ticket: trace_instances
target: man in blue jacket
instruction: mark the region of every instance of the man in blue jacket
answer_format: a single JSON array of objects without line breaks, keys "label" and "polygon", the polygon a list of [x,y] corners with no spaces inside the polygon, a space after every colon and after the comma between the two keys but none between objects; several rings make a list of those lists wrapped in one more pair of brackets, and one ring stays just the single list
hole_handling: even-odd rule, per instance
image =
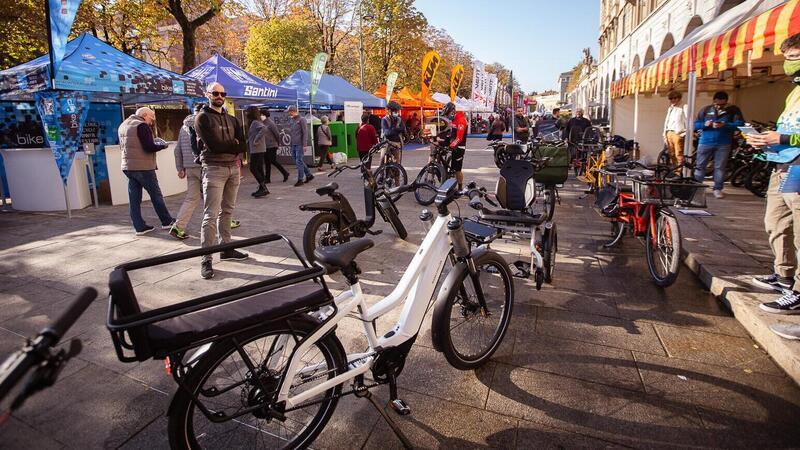
[{"label": "man in blue jacket", "polygon": [[728,94],[722,90],[713,95],[713,104],[702,108],[699,112],[694,125],[695,129],[702,130],[697,151],[697,158],[695,172],[695,179],[701,183],[704,178],[706,168],[709,160],[713,155],[714,161],[714,178],[713,195],[717,198],[723,198],[722,192],[726,165],[731,149],[734,134],[739,126],[745,125],[741,110],[733,105],[728,105]]}]

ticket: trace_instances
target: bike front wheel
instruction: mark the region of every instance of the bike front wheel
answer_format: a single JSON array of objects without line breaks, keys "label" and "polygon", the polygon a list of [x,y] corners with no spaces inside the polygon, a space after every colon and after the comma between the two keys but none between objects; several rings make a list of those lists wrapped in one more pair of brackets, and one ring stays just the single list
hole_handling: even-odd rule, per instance
[{"label": "bike front wheel", "polygon": [[553,220],[557,200],[556,197],[556,187],[553,185],[545,187],[544,198],[544,203],[545,211],[544,211],[547,216],[547,221]]},{"label": "bike front wheel", "polygon": [[429,162],[420,172],[415,181],[418,186],[414,191],[415,199],[420,205],[427,206],[434,202],[437,194],[436,190],[442,181],[443,175],[441,169],[435,164]]},{"label": "bike front wheel", "polygon": [[339,220],[336,214],[330,213],[319,213],[311,218],[305,228],[303,238],[303,245],[304,253],[308,262],[313,263],[315,260],[314,252],[316,248],[321,247],[337,245],[349,241],[349,236],[339,231]]},{"label": "bike front wheel", "polygon": [[554,222],[551,229],[546,229],[543,240],[542,251],[544,270],[544,281],[547,283],[552,283],[556,260],[557,246],[557,227]]},{"label": "bike front wheel", "polygon": [[680,267],[681,237],[679,226],[676,218],[664,211],[658,211],[654,224],[655,230],[648,226],[646,244],[646,257],[649,271],[657,286],[666,287],[674,283],[677,278]]},{"label": "bike front wheel", "polygon": [[[407,173],[404,167],[400,164],[392,162],[381,166],[376,170],[374,175],[377,187],[387,190],[407,184]],[[396,201],[400,198],[401,194],[396,194],[391,196],[393,201]]]},{"label": "bike front wheel", "polygon": [[404,225],[398,215],[396,207],[388,201],[388,197],[385,199],[377,201],[377,206],[380,210],[382,216],[392,227],[395,232],[401,239],[406,240],[408,234]]},{"label": "bike front wheel", "polygon": [[[504,259],[499,254],[489,251],[474,259],[477,275],[471,276],[466,268],[455,278],[455,282],[451,285],[448,297],[437,304],[432,325],[432,330],[439,349],[453,367],[463,370],[470,370],[484,365],[500,345],[510,323],[514,297],[512,276]],[[477,293],[478,285],[484,296],[485,304],[480,303]]]},{"label": "bike front wheel", "polygon": [[[169,409],[168,426],[169,443],[172,449],[229,449],[233,448],[286,449],[306,448],[323,429],[334,412],[341,389],[341,385],[328,389],[313,397],[298,408],[287,410],[275,402],[285,368],[291,358],[299,359],[302,368],[292,382],[289,395],[294,396],[345,372],[347,363],[338,339],[331,333],[301,354],[292,355],[302,338],[312,333],[317,324],[309,320],[297,320],[288,325],[284,323],[271,325],[215,343],[188,373],[185,380],[186,388],[177,390]],[[212,413],[216,421],[211,420],[196,406],[193,395]],[[251,407],[259,407],[248,413],[233,417]],[[218,421],[224,415],[231,420]]]}]

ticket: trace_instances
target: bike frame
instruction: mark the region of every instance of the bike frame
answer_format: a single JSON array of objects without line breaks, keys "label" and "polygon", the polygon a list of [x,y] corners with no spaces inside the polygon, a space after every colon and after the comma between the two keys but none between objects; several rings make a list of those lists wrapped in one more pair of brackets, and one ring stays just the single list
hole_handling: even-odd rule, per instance
[{"label": "bike frame", "polygon": [[[446,225],[453,216],[448,215],[438,215],[400,281],[390,294],[371,307],[367,305],[359,282],[353,285],[335,298],[336,312],[334,316],[327,319],[316,331],[306,338],[294,349],[279,390],[277,401],[285,403],[287,409],[295,407],[332,388],[367,372],[372,368],[380,351],[387,348],[395,347],[415,338],[421,327],[440,274],[450,254],[451,244]],[[297,375],[315,371],[317,366],[301,367],[302,363],[296,355],[303,355],[316,342],[324,338],[344,317],[356,315],[362,321],[364,334],[368,343],[368,351],[347,355],[349,370],[307,390],[296,395],[290,396],[291,386]],[[401,305],[404,305],[399,319],[389,332],[379,337],[371,324],[378,319]]]},{"label": "bike frame", "polygon": [[633,194],[628,192],[623,192],[619,194],[619,203],[620,215],[614,221],[633,225],[633,236],[642,236],[649,231],[652,235],[652,242],[657,242],[655,234],[655,221],[657,214],[656,205],[650,203],[644,204],[635,200]]}]

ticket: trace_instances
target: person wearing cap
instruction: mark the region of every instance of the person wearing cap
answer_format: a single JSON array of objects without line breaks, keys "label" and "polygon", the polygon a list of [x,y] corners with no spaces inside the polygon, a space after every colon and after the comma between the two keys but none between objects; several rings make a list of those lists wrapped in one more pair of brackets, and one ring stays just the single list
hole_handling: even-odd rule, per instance
[{"label": "person wearing cap", "polygon": [[686,104],[680,106],[682,95],[679,91],[672,90],[668,94],[668,99],[670,103],[665,120],[663,134],[664,141],[670,157],[671,164],[678,167],[682,166],[684,157],[684,141],[686,133],[687,124],[688,108]]},{"label": "person wearing cap", "polygon": [[448,147],[451,151],[450,168],[454,171],[456,179],[458,183],[459,189],[463,189],[463,162],[466,149],[467,121],[463,112],[457,111],[454,103],[450,102],[445,105],[442,111],[442,116],[446,118],[450,121],[449,134],[441,141],[440,145]]},{"label": "person wearing cap", "polygon": [[290,118],[290,131],[292,155],[295,162],[298,174],[297,181],[294,186],[297,187],[311,181],[314,177],[303,160],[304,152],[309,135],[307,122],[305,118],[301,117],[296,106],[292,105],[287,108],[287,112]]}]

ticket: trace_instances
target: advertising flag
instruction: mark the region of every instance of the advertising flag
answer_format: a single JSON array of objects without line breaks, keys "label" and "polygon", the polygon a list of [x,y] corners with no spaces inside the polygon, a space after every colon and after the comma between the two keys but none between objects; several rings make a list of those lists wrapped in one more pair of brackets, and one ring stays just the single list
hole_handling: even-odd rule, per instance
[{"label": "advertising flag", "polygon": [[80,2],[80,0],[48,0],[48,7],[47,12],[49,20],[49,34],[51,61],[53,65],[52,70],[51,78],[54,78],[64,56],[68,37]]},{"label": "advertising flag", "polygon": [[392,95],[395,84],[398,77],[398,72],[392,72],[387,76],[386,85],[386,102],[389,102]]},{"label": "advertising flag", "polygon": [[488,74],[488,89],[485,106],[490,110],[493,110],[495,106],[495,100],[497,95],[498,85],[498,79],[496,74]]},{"label": "advertising flag", "polygon": [[483,90],[484,83],[483,79],[485,76],[485,67],[483,63],[479,61],[475,60],[473,64],[473,78],[472,93],[471,100],[481,105],[485,103],[485,94]]},{"label": "advertising flag", "polygon": [[310,100],[313,104],[314,95],[315,97],[322,76],[324,72],[328,59],[328,53],[320,52],[315,55],[311,68],[311,77],[310,96]]},{"label": "advertising flag", "polygon": [[424,57],[422,61],[421,87],[420,98],[424,101],[427,99],[432,83],[441,61],[439,53],[434,50],[430,50]]},{"label": "advertising flag", "polygon": [[463,80],[464,72],[464,68],[462,64],[458,64],[453,67],[451,73],[450,94],[450,98],[451,102],[454,102]]},{"label": "advertising flag", "polygon": [[90,104],[89,94],[76,91],[46,91],[33,93],[37,109],[41,118],[44,129],[44,133],[53,154],[63,182],[66,187],[69,173],[76,153],[81,146],[81,136]]}]

